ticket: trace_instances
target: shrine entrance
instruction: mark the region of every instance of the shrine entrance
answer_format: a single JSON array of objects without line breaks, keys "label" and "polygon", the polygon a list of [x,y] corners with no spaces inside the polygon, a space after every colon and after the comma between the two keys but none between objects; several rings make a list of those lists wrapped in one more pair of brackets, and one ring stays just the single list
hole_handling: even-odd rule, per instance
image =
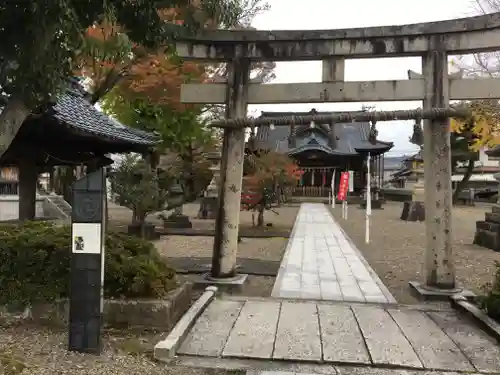
[{"label": "shrine entrance", "polygon": [[[450,294],[456,292],[455,273],[451,243],[451,215],[452,201],[449,117],[462,117],[467,113],[449,108],[449,101],[500,98],[500,78],[466,79],[448,74],[448,56],[499,50],[500,40],[500,12],[484,16],[447,21],[409,25],[337,30],[319,30],[267,31],[260,30],[230,31],[223,30],[207,31],[197,37],[177,42],[177,53],[181,58],[229,63],[227,82],[212,84],[187,84],[182,87],[181,100],[186,103],[207,104],[225,104],[227,108],[227,120],[215,122],[211,126],[222,127],[224,131],[219,208],[214,249],[214,259],[220,266],[214,277],[219,278],[235,277],[239,214],[245,141],[245,127],[253,127],[328,124],[332,129],[343,123],[367,121],[373,128],[377,121],[414,119],[418,123],[423,119],[425,184],[426,229],[425,284],[413,284],[418,288]],[[377,102],[379,101],[423,101],[423,110],[406,111],[341,113],[335,114],[247,119],[247,104],[300,103]],[[346,82],[344,78],[345,59],[401,57],[420,56],[422,60],[422,75],[410,73],[408,80],[392,81]],[[323,83],[250,84],[249,73],[252,61],[299,61],[323,60]],[[316,189],[316,171],[310,170],[310,186]]]}]

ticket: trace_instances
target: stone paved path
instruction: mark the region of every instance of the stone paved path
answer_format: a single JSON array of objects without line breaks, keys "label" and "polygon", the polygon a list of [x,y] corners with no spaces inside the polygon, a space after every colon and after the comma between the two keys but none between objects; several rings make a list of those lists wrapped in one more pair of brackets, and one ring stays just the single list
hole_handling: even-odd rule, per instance
[{"label": "stone paved path", "polygon": [[[494,340],[473,324],[452,310],[426,310],[395,305],[353,304],[309,301],[295,302],[272,299],[244,300],[234,297],[214,300],[199,318],[177,352],[180,360],[204,357],[228,359],[260,360],[254,363],[254,370],[269,370],[265,367],[273,360],[283,360],[320,366],[330,364],[334,370],[337,365],[370,366],[381,368],[403,369],[448,371],[480,373],[500,373],[500,348]],[[308,373],[325,373],[312,368]],[[328,373],[336,374],[337,369]]]},{"label": "stone paved path", "polygon": [[248,370],[247,375],[299,375],[322,374],[357,375],[456,375],[465,373],[484,374],[500,373],[500,348],[494,340],[474,324],[451,309],[435,310],[430,307],[420,308],[397,305],[394,299],[337,223],[323,204],[302,204],[270,299],[231,297],[218,298],[211,302],[190,330],[177,352],[176,363],[187,366]]},{"label": "stone paved path", "polygon": [[396,303],[395,299],[385,287],[377,276],[334,219],[324,204],[316,203],[303,203],[300,208],[273,290],[272,296],[279,298],[310,299],[341,301],[385,303]]}]

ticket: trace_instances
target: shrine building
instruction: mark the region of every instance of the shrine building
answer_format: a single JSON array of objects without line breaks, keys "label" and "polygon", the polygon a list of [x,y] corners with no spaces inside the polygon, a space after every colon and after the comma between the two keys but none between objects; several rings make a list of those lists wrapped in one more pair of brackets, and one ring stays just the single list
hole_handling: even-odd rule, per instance
[{"label": "shrine building", "polygon": [[[294,192],[294,196],[321,197],[326,197],[330,194],[332,177],[335,170],[335,186],[339,185],[341,171],[353,171],[353,195],[361,195],[366,186],[366,164],[368,152],[371,156],[371,171],[373,184],[377,186],[383,186],[384,154],[393,147],[393,143],[382,141],[376,139],[376,129],[367,122],[343,123],[312,123],[308,125],[272,126],[259,126],[255,139],[255,149],[260,150],[268,150],[287,154],[295,160],[304,173]],[[313,109],[309,112],[262,112],[260,118],[270,118],[315,115],[331,115],[333,112],[318,112]]]}]

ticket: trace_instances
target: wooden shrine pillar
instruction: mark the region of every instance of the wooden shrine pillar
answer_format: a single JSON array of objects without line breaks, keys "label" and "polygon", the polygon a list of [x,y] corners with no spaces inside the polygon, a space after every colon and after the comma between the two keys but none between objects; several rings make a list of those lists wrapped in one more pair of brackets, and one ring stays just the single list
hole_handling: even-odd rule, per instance
[{"label": "wooden shrine pillar", "polygon": [[[211,278],[220,279],[236,277],[236,260],[238,241],[240,207],[242,187],[243,165],[245,142],[245,128],[231,129],[224,129],[219,189],[218,212],[215,224],[215,234],[212,263]],[[243,46],[238,46],[235,59],[228,64],[228,73],[226,111],[226,118],[245,118],[247,114],[248,88],[250,65],[249,60],[242,58]]]},{"label": "wooden shrine pillar", "polygon": [[[449,294],[457,292],[455,282],[455,269],[452,248],[452,213],[451,154],[449,120],[426,120],[423,127],[424,139],[424,161],[426,228],[425,267],[424,272],[425,282],[422,286],[411,283],[422,295],[440,293]],[[431,41],[431,49],[422,57],[422,67],[424,83],[424,92],[423,109],[427,110],[436,107],[443,108],[449,106],[449,90],[447,66],[447,55],[442,41],[439,36],[432,36]]]},{"label": "wooden shrine pillar", "polygon": [[36,216],[36,195],[38,176],[38,168],[32,160],[26,159],[22,159],[19,164],[19,220],[22,221],[26,221],[33,220]]}]

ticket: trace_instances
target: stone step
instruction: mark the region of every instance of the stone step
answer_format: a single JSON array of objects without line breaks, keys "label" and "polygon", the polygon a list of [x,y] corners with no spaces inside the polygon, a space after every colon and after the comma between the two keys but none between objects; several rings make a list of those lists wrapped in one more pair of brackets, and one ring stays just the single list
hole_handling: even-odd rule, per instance
[{"label": "stone step", "polygon": [[[497,231],[491,231],[483,229],[477,228],[474,239],[473,244],[490,249],[496,251],[500,251],[500,236]],[[480,223],[478,221],[477,225]]]},{"label": "stone step", "polygon": [[496,223],[500,224],[500,213],[486,212],[485,215],[485,220],[488,222]]},{"label": "stone step", "polygon": [[476,224],[476,229],[481,230],[489,231],[493,232],[498,233],[500,232],[500,223],[498,223],[487,221],[477,221]]},{"label": "stone step", "polygon": [[[290,368],[297,363],[315,365],[345,365],[350,368],[363,367],[367,372],[350,371],[342,368],[340,374],[423,374],[432,374],[432,370],[442,370],[441,374],[476,373],[500,373],[500,362],[490,358],[500,358],[500,346],[473,323],[453,310],[429,310],[390,305],[332,303],[316,301],[290,301],[274,299],[251,299],[215,298],[206,308],[181,340],[175,354],[180,361],[202,359],[209,361],[210,357],[219,361],[235,359],[259,360],[260,371],[266,371],[265,365],[272,361],[281,367],[288,367],[289,374],[299,373],[315,373],[334,374],[339,372],[331,367],[328,372]],[[172,353],[155,350],[155,359],[163,361],[170,361]],[[400,372],[379,371],[372,367],[389,367]]]},{"label": "stone step", "polygon": [[494,204],[492,207],[492,212],[496,214],[500,214],[500,204]]}]

